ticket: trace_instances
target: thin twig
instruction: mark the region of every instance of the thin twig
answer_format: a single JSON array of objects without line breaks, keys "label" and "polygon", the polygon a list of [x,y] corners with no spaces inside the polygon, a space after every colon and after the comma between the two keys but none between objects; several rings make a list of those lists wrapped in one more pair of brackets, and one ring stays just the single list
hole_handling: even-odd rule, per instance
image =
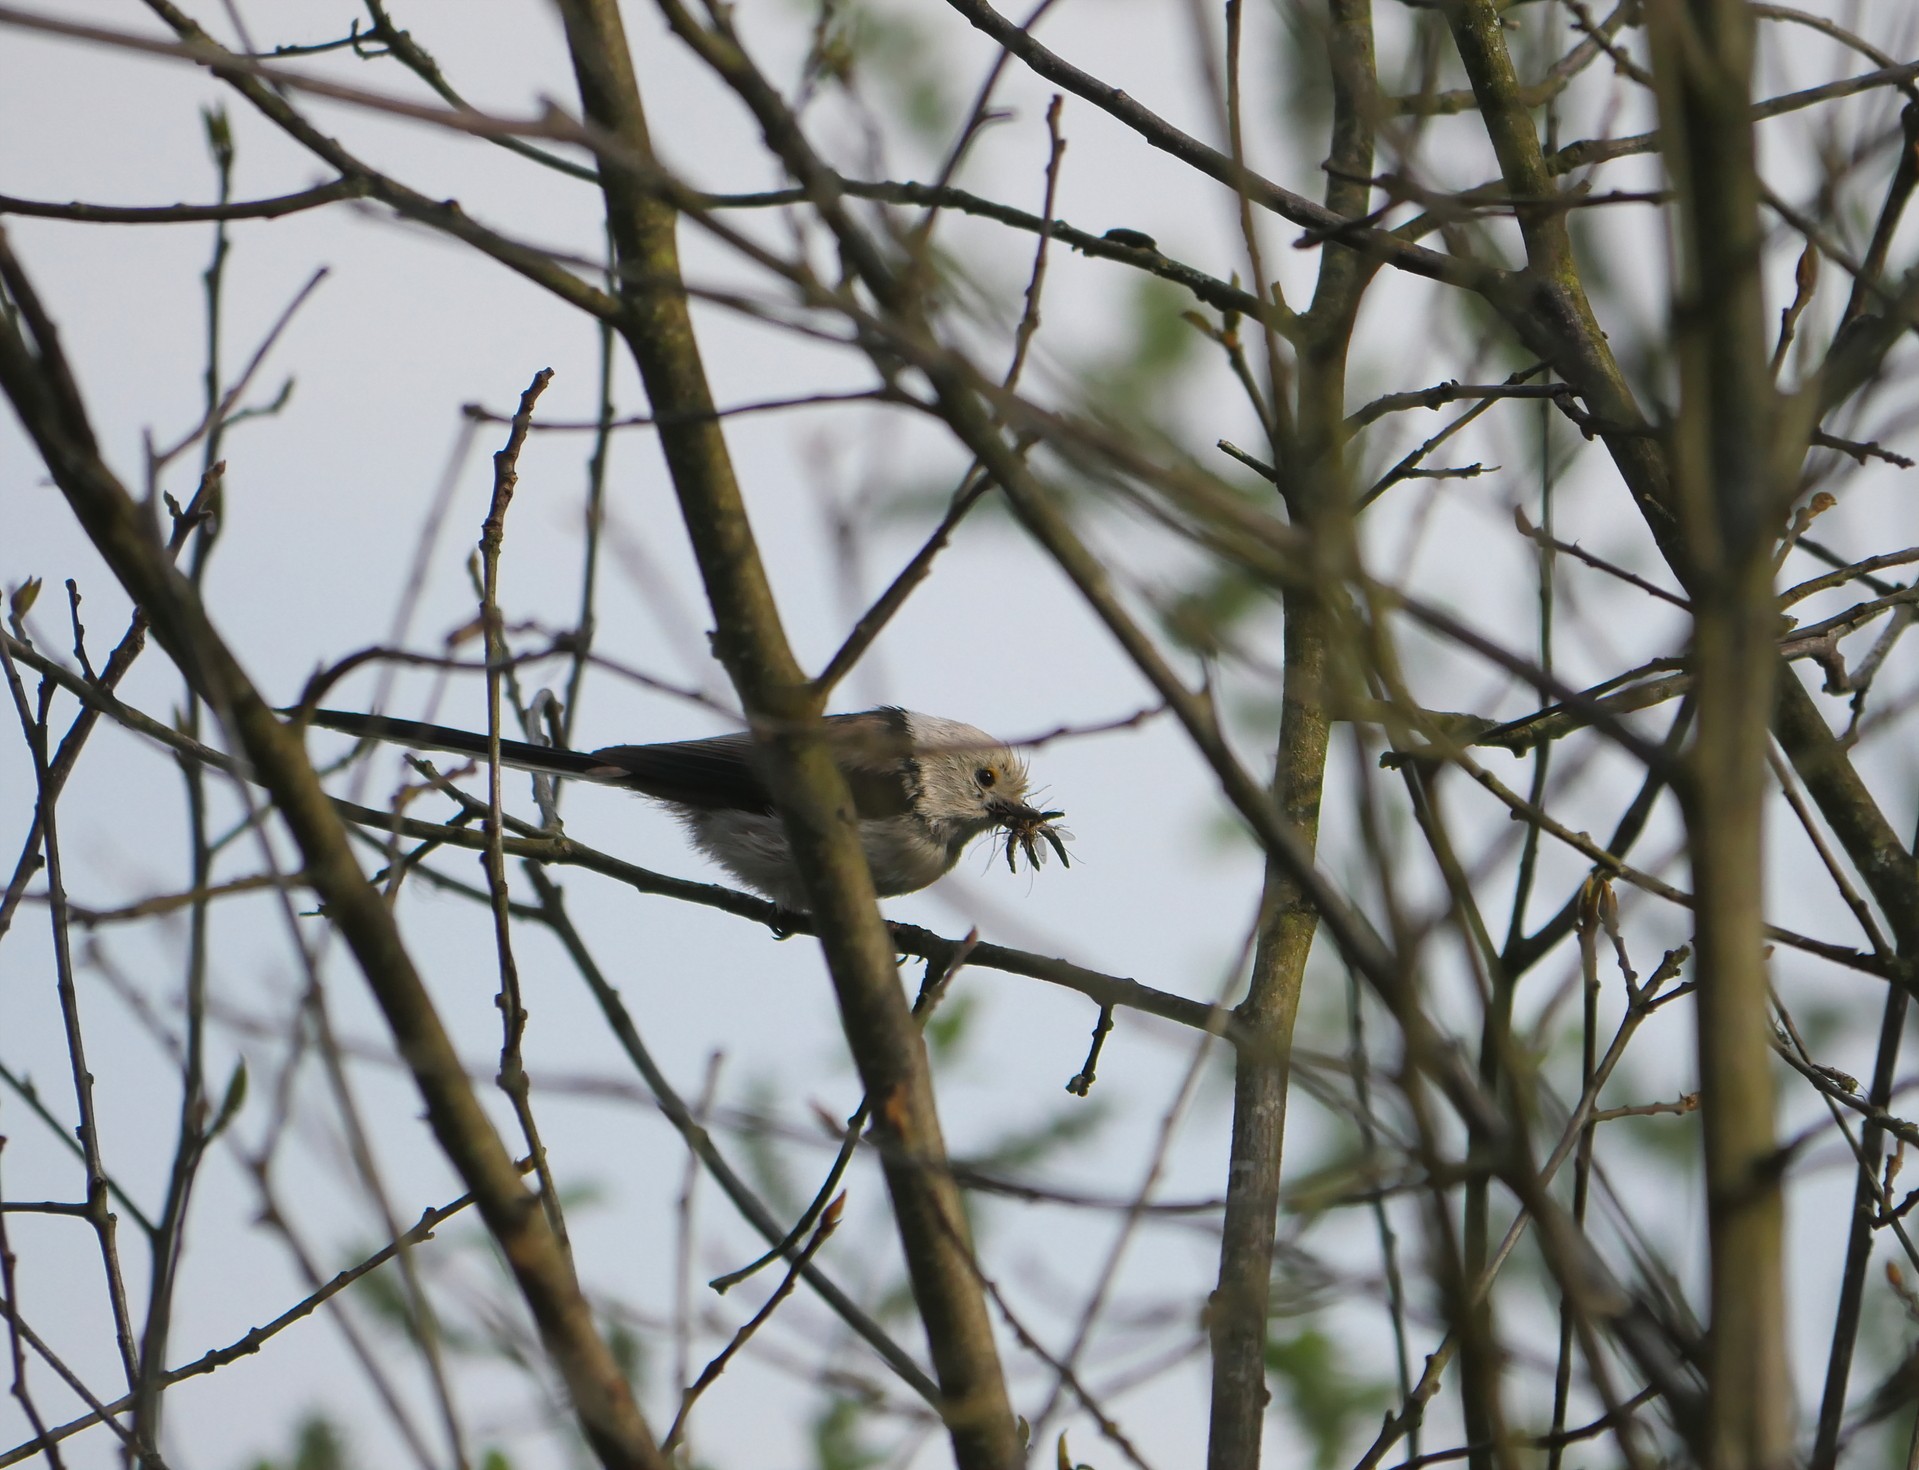
[{"label": "thin twig", "polygon": [[[162,1375],[163,1388],[213,1371],[258,1352],[271,1338],[315,1312],[320,1306],[409,1247],[429,1241],[440,1224],[473,1204],[474,1196],[468,1193],[441,1207],[427,1209],[405,1234],[330,1279],[270,1321],[252,1329],[228,1345],[206,1351],[201,1357]],[[130,1393],[111,1403],[96,1406],[93,1412],[50,1430],[52,1439],[59,1441],[132,1408],[135,1396]],[[0,1470],[20,1462],[40,1451],[37,1441],[0,1454]],[[530,1169],[530,1160],[521,1162],[521,1169]]]},{"label": "thin twig", "polygon": [[533,1112],[521,1048],[527,1021],[513,949],[508,887],[505,870],[500,715],[505,646],[498,603],[498,578],[506,515],[517,484],[517,463],[538,400],[555,374],[549,367],[536,373],[523,395],[505,446],[495,454],[493,492],[478,546],[482,589],[480,616],[487,649],[487,840],[484,861],[501,985],[497,998],[502,1024],[499,1085],[512,1104],[540,1184],[540,1200],[556,1239],[565,1250],[568,1238],[559,1197]]},{"label": "thin twig", "polygon": [[780,1284],[760,1309],[734,1335],[725,1348],[708,1363],[698,1379],[684,1392],[676,1418],[662,1442],[662,1449],[670,1454],[682,1441],[688,1416],[699,1398],[722,1373],[732,1358],[792,1293],[804,1270],[840,1223],[846,1196],[842,1191],[829,1203],[811,1237],[793,1259]]}]

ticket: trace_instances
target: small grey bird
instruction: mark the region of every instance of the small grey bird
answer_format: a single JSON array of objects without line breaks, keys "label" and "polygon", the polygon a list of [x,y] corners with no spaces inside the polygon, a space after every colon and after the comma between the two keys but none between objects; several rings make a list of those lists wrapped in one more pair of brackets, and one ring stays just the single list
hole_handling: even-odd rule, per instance
[{"label": "small grey bird", "polygon": [[[1005,829],[1009,869],[1020,849],[1037,868],[1040,837],[1069,865],[1056,811],[1041,811],[1026,802],[1028,767],[1016,752],[972,725],[886,706],[824,719],[858,814],[861,841],[879,896],[921,890],[952,869],[973,839],[994,828]],[[661,803],[684,824],[696,845],[745,885],[792,911],[807,908],[803,884],[762,772],[764,759],[750,732],[687,741],[612,746],[587,753],[502,739],[502,763],[540,774],[591,781],[640,793]],[[310,724],[357,736],[487,759],[485,735],[409,720],[321,709],[308,715]]]}]

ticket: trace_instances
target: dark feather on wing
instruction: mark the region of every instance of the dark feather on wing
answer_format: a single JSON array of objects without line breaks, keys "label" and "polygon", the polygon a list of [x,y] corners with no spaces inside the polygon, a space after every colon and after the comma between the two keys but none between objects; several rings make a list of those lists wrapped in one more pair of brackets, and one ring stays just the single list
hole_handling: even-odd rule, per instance
[{"label": "dark feather on wing", "polygon": [[773,812],[772,798],[758,771],[758,755],[751,735],[741,733],[690,741],[606,747],[592,753],[594,761],[619,774],[612,782],[653,797],[696,807]]},{"label": "dark feather on wing", "polygon": [[[612,781],[657,798],[696,807],[771,812],[775,809],[763,775],[762,757],[750,733],[737,733],[690,741],[608,747],[593,753],[593,759],[618,774]],[[911,810],[914,779],[901,780],[901,770],[913,771],[903,711],[883,710],[826,717],[825,723],[835,742],[835,758],[850,786],[856,812],[864,819],[903,815]]]},{"label": "dark feather on wing", "polygon": [[[519,768],[623,787],[648,796],[693,807],[771,813],[775,809],[762,773],[762,759],[751,733],[741,732],[688,741],[611,746],[589,753],[501,740],[501,760]],[[909,812],[918,781],[904,711],[885,709],[826,717],[825,723],[834,739],[836,758],[850,786],[856,810],[862,818],[898,816]],[[322,709],[305,714],[310,724],[350,734],[457,753],[484,761],[489,748],[484,735],[411,720]]]}]

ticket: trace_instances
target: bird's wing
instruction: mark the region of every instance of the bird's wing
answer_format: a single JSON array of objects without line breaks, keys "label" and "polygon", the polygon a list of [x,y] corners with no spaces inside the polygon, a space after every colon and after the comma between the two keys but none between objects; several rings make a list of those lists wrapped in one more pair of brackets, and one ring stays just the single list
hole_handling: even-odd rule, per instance
[{"label": "bird's wing", "polygon": [[[606,747],[590,753],[501,740],[501,761],[516,768],[626,788],[658,799],[699,808],[773,812],[772,798],[761,773],[761,759],[751,734],[743,732],[687,741]],[[895,709],[829,716],[825,722],[835,740],[835,756],[851,788],[857,813],[864,819],[903,815],[911,810],[917,782],[905,713]],[[417,721],[331,710],[314,710],[308,723],[353,735],[487,759],[485,735]]]},{"label": "bird's wing", "polygon": [[[607,747],[593,753],[592,759],[620,772],[619,776],[598,776],[657,798],[696,807],[773,812],[773,800],[762,774],[762,759],[752,736],[744,732],[691,741]],[[884,709],[826,717],[836,760],[848,782],[857,814],[864,820],[910,813],[917,784],[906,718],[903,711]]]},{"label": "bird's wing", "polygon": [[908,713],[892,706],[826,718],[835,743],[835,758],[849,787],[857,814],[864,820],[903,816],[912,812],[919,789],[919,776]]},{"label": "bird's wing", "polygon": [[598,777],[658,799],[699,808],[773,812],[772,798],[758,771],[759,759],[752,736],[744,732],[688,741],[606,747],[592,753],[590,759],[609,775]]}]

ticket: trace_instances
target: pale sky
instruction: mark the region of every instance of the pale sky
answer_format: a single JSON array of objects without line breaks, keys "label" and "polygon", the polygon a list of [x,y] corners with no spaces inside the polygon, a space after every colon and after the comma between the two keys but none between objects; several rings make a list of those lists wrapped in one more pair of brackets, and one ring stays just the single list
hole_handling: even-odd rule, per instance
[{"label": "pale sky", "polygon": [[[213,616],[269,698],[291,703],[312,670],[392,636],[397,608],[417,591],[408,645],[431,652],[474,615],[466,569],[503,428],[482,425],[461,461],[462,404],[508,409],[537,368],[556,369],[541,418],[588,419],[597,400],[594,326],[499,265],[367,206],[234,225],[223,349],[231,373],[318,267],[329,273],[260,371],[254,402],[297,380],[284,412],[228,436],[227,517],[206,585]],[[1170,720],[1043,747],[1031,764],[1074,835],[1072,868],[1011,875],[984,843],[930,892],[886,903],[889,916],[1042,951],[1198,998],[1222,992],[1257,901],[1261,867]],[[688,1096],[718,1051],[724,1103],[771,1108],[804,1194],[830,1156],[812,1109],[843,1117],[858,1100],[816,948],[717,913],[641,896],[585,873],[560,873],[578,918],[658,1056]],[[970,721],[1009,739],[1120,718],[1153,700],[1050,564],[999,516],[972,522],[848,688],[841,708],[893,702]],[[196,68],[5,28],[0,43],[0,192],[44,200],[157,205],[212,197],[198,109],[223,102],[238,138],[237,198],[279,195],[323,180],[321,167]],[[795,645],[814,667],[922,537],[964,463],[936,432],[901,413],[837,409],[738,418],[728,434]],[[199,417],[209,225],[125,229],[9,217],[5,227],[60,327],[111,463],[141,491],[144,436],[172,441]],[[955,1154],[1100,1108],[1108,1123],[1064,1170],[1069,1184],[1124,1198],[1137,1188],[1194,1046],[1177,1028],[1123,1013],[1089,1103],[1065,1095],[1096,1016],[1085,999],[1028,980],[969,969],[958,986],[980,1009],[965,1055],[939,1073],[943,1120]],[[561,1079],[636,1081],[557,947],[527,928],[518,954],[532,1014],[528,1068],[557,1087],[542,1116],[564,1186],[583,1275],[656,1322],[669,1314],[682,1149],[649,1107],[562,1092]],[[635,670],[723,694],[689,553],[653,441],[628,430],[613,449],[599,648]],[[409,1463],[330,1324],[316,1317],[248,1360],[170,1395],[171,1463],[222,1470],[283,1446],[292,1419],[309,1406],[346,1418],[367,1465]],[[1525,646],[1530,555],[1509,517],[1537,488],[1517,458],[1513,475],[1407,491],[1375,520],[1379,566]],[[309,99],[308,113],[382,169],[521,238],[593,259],[600,252],[595,191],[480,142]],[[60,812],[73,900],[102,909],[179,886],[184,804],[165,752],[103,726]],[[1224,276],[1241,267],[1231,201],[1072,102],[1059,212],[1082,229],[1144,229],[1172,255]],[[171,1358],[182,1363],[272,1317],[305,1291],[232,1152],[217,1151],[197,1196]],[[807,1396],[778,1363],[834,1361],[881,1374],[803,1292],[701,1406],[694,1445],[712,1464],[802,1464]],[[124,624],[126,605],[7,414],[0,414],[0,582],[46,579],[32,625],[43,648],[66,650],[63,579],[77,578],[96,662]],[[397,14],[475,104],[515,116],[574,101],[555,19],[545,7],[488,0],[398,2]],[[254,1144],[266,1128],[286,1006],[298,983],[281,918],[265,899],[216,910],[212,1076],[246,1056],[255,1090],[235,1131]],[[501,577],[507,618],[559,629],[574,617],[587,435],[546,433],[525,448]],[[168,1066],[124,1000],[92,969],[82,994],[108,1161],[151,1209],[163,1191],[176,1102]],[[1047,19],[1048,43],[1201,136],[1216,137],[1184,7],[1080,0]],[[665,161],[715,191],[777,186],[745,118],[640,4],[626,7],[656,143]],[[1119,1224],[1107,1214],[996,1205],[981,1215],[988,1262],[1059,1343]],[[116,1374],[92,1238],[73,1220],[12,1215],[24,1311],[109,1398]],[[481,908],[416,887],[403,906],[407,934],[500,1122],[491,934]],[[277,1178],[325,1274],[381,1238],[377,1213],[352,1190],[325,1092],[310,1066]],[[722,405],[873,382],[864,358],[702,307],[702,346]],[[1031,385],[1042,398],[1127,343],[1134,282],[1115,266],[1057,252]],[[42,907],[28,906],[0,950],[0,1050],[68,1117]],[[1464,374],[1470,336],[1412,314],[1424,294],[1388,280],[1368,305],[1352,401]],[[370,1061],[350,1071],[399,1220],[458,1194],[401,1077]],[[1212,1234],[1177,1223],[1147,1227],[1124,1262],[1113,1313],[1174,1304],[1193,1334],[1217,1264]],[[1045,89],[1012,66],[1000,94],[1013,116],[983,137],[959,182],[1036,210],[1045,155]],[[664,814],[622,796],[582,789],[564,807],[573,838],[663,872],[716,880]],[[1567,573],[1565,668],[1577,679],[1675,648],[1676,618],[1608,615],[1610,591]],[[723,728],[711,712],[601,676],[578,716],[581,746],[686,737]],[[1204,1434],[1203,1356],[1116,1406],[1151,1464],[1187,1463]],[[1227,1139],[1223,1059],[1216,1058],[1166,1159],[1161,1196],[1217,1195]],[[0,1097],[7,1197],[74,1198],[79,1173],[58,1143],[8,1094]],[[1199,343],[1171,412],[1195,455],[1219,438],[1259,443],[1228,373]],[[182,932],[149,927],[99,933],[104,962],[174,1026]],[[1561,534],[1650,567],[1644,532],[1606,474],[1570,480]],[[878,1174],[855,1168],[848,1248],[821,1258],[856,1294],[896,1275]],[[1000,310],[1015,309],[1030,241],[951,219],[942,238]],[[954,103],[972,96],[990,53],[955,15],[910,5]],[[501,1442],[526,1464],[514,1379],[498,1370],[459,1380],[473,1445]],[[1291,149],[1272,82],[1261,88],[1254,158],[1292,188],[1318,195],[1317,141]],[[287,6],[241,5],[256,39],[284,43],[342,36],[357,7],[339,0]],[[1915,540],[1909,490],[1875,474],[1841,508],[1874,547]],[[757,1254],[758,1242],[710,1186],[700,1196],[697,1280]],[[386,708],[477,726],[481,683],[400,676]],[[1485,714],[1521,714],[1531,697],[1486,667],[1434,653],[1429,673]],[[776,77],[795,74],[805,12],[766,0],[736,10]],[[1301,1044],[1343,1046],[1344,981],[1327,953],[1316,962]],[[337,1031],[355,1042],[384,1034],[338,946],[323,953]],[[1328,870],[1357,862],[1351,747],[1339,747],[1329,783]],[[1647,283],[1634,325],[1658,324],[1659,240],[1621,223],[1609,268]],[[0,739],[0,844],[25,828],[32,772],[13,737]],[[1179,574],[1136,525],[1112,516],[1096,532],[1140,582]],[[687,274],[699,287],[767,289],[687,225]],[[1571,799],[1598,831],[1623,798],[1622,762],[1599,760]],[[296,64],[370,89],[420,96],[399,67],[331,57]],[[164,720],[180,686],[151,650],[122,695]],[[433,1444],[440,1433],[413,1356],[388,1343],[397,1387]],[[824,511],[843,503],[870,529],[857,566],[837,562]],[[1288,1143],[1288,1174],[1311,1167],[1329,1133],[1301,1101]],[[157,34],[136,6],[66,0],[44,10]],[[1294,290],[1309,282],[1313,258],[1277,225],[1264,254]],[[1372,1341],[1359,1371],[1383,1375],[1382,1314],[1358,1299],[1337,1319]],[[1497,464],[1525,443],[1516,418],[1503,437],[1463,435],[1457,459]],[[742,1289],[696,1342],[696,1369],[761,1298]],[[652,1357],[645,1408],[658,1429],[671,1420],[669,1348]],[[817,125],[849,169],[863,147],[842,109],[822,106]],[[1648,1051],[1690,1075],[1689,1022],[1675,1016]],[[1822,894],[1785,895],[1783,909],[1821,933],[1842,923]],[[1035,1413],[1046,1376],[1006,1338],[1022,1410]],[[891,177],[926,177],[925,149],[903,136],[885,142]],[[451,466],[445,524],[413,586],[422,526]],[[1419,415],[1367,458],[1387,465],[1440,421]],[[1539,903],[1556,905],[1580,865],[1551,852]],[[439,1243],[469,1277],[480,1262],[463,1219]],[[74,1443],[70,1465],[108,1464],[113,1443],[99,1430]],[[1445,155],[1441,127],[1429,163],[1453,184],[1484,170]],[[1068,1421],[1077,1455],[1115,1461],[1082,1418]],[[1246,717],[1244,755],[1263,773],[1271,730]],[[362,789],[383,802],[401,772],[389,754]],[[362,673],[331,696],[344,706],[372,700],[377,680]],[[198,468],[191,454],[161,486],[185,501]],[[1674,1198],[1672,1241],[1696,1231],[1696,1206]],[[644,408],[625,360],[617,372],[620,411]],[[1310,1241],[1336,1258],[1352,1211]],[[1274,1438],[1268,1464],[1304,1465],[1308,1451]],[[1227,687],[1253,709],[1259,676],[1238,670]],[[1630,96],[1613,132],[1646,126],[1643,100]],[[0,1403],[6,1445],[26,1437],[10,1399]],[[55,1418],[72,1409],[43,1373],[35,1378]],[[441,869],[478,882],[478,866],[456,854]],[[916,493],[883,522],[870,507]],[[230,38],[217,5],[199,20]],[[772,215],[749,226],[785,242]]]}]

